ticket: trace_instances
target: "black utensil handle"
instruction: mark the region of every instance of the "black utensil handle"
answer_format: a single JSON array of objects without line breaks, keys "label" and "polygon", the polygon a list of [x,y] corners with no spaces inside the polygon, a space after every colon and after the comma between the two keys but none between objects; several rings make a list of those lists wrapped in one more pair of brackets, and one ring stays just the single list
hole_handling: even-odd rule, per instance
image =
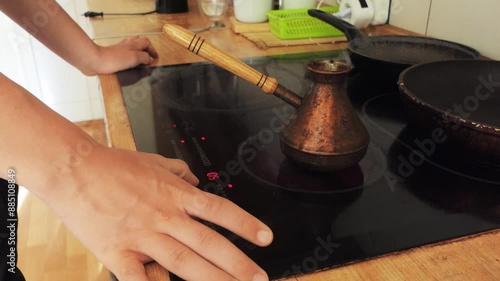
[{"label": "black utensil handle", "polygon": [[308,10],[308,14],[313,17],[317,18],[333,26],[343,32],[346,36],[349,42],[357,38],[366,38],[367,36],[357,28],[353,25],[335,16],[320,10],[312,9]]}]

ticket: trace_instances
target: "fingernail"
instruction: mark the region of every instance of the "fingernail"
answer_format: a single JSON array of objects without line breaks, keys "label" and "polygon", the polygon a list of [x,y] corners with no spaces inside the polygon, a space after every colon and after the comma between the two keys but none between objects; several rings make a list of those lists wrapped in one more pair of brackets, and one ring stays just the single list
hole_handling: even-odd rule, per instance
[{"label": "fingernail", "polygon": [[154,60],[151,56],[150,59],[150,63],[153,63]]},{"label": "fingernail", "polygon": [[272,238],[272,233],[270,231],[264,230],[262,230],[258,232],[257,237],[258,241],[264,244],[267,244],[271,242]]},{"label": "fingernail", "polygon": [[266,275],[263,275],[265,274],[258,272],[260,273],[255,274],[252,280],[253,281],[267,281],[269,280]]}]

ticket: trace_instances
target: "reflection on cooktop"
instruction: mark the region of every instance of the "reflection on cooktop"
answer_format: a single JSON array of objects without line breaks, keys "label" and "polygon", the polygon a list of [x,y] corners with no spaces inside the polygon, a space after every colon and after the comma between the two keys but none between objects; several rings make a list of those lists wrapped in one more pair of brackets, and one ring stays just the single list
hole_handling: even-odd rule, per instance
[{"label": "reflection on cooktop", "polygon": [[[349,76],[347,87],[353,105],[369,132],[371,141],[367,155],[357,166],[337,173],[312,173],[299,168],[286,160],[279,147],[279,132],[295,109],[274,97],[265,95],[256,87],[211,64],[198,63],[192,64],[127,70],[118,74],[138,150],[160,154],[166,157],[183,159],[201,180],[199,188],[231,200],[270,226],[274,230],[275,240],[269,247],[259,248],[222,228],[207,222],[208,225],[225,236],[267,271],[272,279],[307,273],[402,250],[498,228],[500,224],[500,174],[497,168],[484,165],[469,155],[465,162],[458,151],[444,143],[421,146],[429,135],[408,125],[398,94],[392,85],[386,85],[366,74],[353,71]],[[315,53],[254,58],[245,61],[259,70],[277,78],[280,84],[303,95],[309,87],[305,64],[311,58],[330,58],[344,60],[347,56],[343,50]]]},{"label": "reflection on cooktop", "polygon": [[[264,184],[272,188],[278,188],[293,192],[308,193],[320,195],[348,192],[366,187],[383,177],[386,170],[386,158],[383,152],[374,144],[370,144],[367,154],[363,160],[358,165],[341,171],[330,173],[313,172],[305,170],[286,159],[280,149],[279,145],[278,136],[274,142],[264,146],[264,150],[260,151],[255,148],[250,147],[248,142],[243,142],[240,147],[240,151],[251,150],[247,154],[243,153],[238,154],[239,160],[245,172]],[[250,154],[253,148],[254,154]]]}]

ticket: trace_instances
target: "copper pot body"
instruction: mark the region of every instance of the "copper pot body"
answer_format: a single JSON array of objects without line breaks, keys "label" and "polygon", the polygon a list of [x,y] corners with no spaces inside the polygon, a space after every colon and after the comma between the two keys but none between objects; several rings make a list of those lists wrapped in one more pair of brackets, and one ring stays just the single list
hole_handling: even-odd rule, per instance
[{"label": "copper pot body", "polygon": [[280,138],[281,149],[288,159],[310,170],[328,172],[341,170],[356,165],[366,154],[370,139],[367,129],[356,113],[346,93],[345,78],[351,67],[345,63],[333,60],[312,60],[307,65],[312,81],[306,94],[298,106],[296,115],[290,119],[281,133]]}]

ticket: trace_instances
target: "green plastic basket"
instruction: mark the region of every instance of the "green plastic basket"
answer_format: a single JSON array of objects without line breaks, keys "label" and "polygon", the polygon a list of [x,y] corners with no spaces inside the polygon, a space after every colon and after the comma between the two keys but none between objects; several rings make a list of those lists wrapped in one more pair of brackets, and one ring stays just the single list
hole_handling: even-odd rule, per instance
[{"label": "green plastic basket", "polygon": [[[340,36],[344,35],[344,33],[330,25],[320,20],[310,16],[307,13],[308,9],[295,9],[291,10],[273,10],[268,12],[269,23],[270,29],[273,34],[281,39],[297,39],[323,37]],[[338,12],[339,7],[328,7],[319,9],[331,14]]]}]

